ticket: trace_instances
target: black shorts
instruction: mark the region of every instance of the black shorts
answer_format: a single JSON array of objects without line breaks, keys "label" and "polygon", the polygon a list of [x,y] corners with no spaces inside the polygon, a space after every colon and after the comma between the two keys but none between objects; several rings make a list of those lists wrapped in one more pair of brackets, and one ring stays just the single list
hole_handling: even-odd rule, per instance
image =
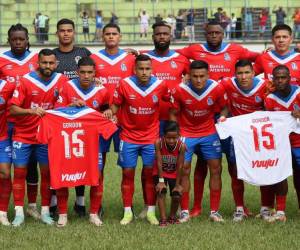
[{"label": "black shorts", "polygon": [[85,33],[89,33],[89,28],[87,27],[83,27],[83,31],[84,35]]},{"label": "black shorts", "polygon": [[[171,197],[172,195],[172,191],[176,185],[176,179],[174,178],[164,178],[165,185],[168,186],[169,186],[170,194]],[[153,180],[155,187],[159,182],[159,177],[160,176],[156,175],[154,177],[153,175]]]}]

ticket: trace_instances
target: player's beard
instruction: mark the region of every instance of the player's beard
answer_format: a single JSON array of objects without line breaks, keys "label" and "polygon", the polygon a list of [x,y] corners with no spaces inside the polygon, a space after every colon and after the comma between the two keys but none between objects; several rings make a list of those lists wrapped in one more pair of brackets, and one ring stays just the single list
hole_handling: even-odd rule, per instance
[{"label": "player's beard", "polygon": [[162,44],[156,41],[154,41],[154,45],[156,50],[164,52],[162,51],[164,51],[168,50],[170,45],[170,41],[166,42]]},{"label": "player's beard", "polygon": [[40,73],[43,77],[47,78],[51,77],[54,71],[49,69],[43,69],[39,68]]}]

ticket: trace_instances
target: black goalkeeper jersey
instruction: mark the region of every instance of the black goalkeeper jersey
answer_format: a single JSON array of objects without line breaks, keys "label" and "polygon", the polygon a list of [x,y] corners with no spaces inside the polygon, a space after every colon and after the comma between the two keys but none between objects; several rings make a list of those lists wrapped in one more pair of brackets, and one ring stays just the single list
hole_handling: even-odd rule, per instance
[{"label": "black goalkeeper jersey", "polygon": [[83,47],[74,47],[72,51],[68,52],[61,52],[58,47],[53,50],[56,56],[58,65],[56,71],[56,72],[61,73],[65,75],[70,79],[78,78],[77,69],[77,64],[79,60],[83,57],[90,56],[91,52],[87,49]]}]

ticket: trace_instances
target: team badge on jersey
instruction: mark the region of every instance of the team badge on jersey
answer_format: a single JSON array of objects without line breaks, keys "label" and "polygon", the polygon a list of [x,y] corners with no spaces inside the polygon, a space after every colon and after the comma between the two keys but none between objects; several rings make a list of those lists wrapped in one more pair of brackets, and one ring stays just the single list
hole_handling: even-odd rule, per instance
[{"label": "team badge on jersey", "polygon": [[5,104],[5,99],[2,97],[0,97],[0,104]]},{"label": "team badge on jersey", "polygon": [[94,108],[98,108],[99,106],[99,104],[97,100],[93,100],[92,104]]},{"label": "team badge on jersey", "polygon": [[292,61],[291,66],[293,70],[298,70],[297,64],[294,62],[293,63]]},{"label": "team badge on jersey", "polygon": [[207,100],[207,104],[210,106],[214,104],[214,103],[211,97],[208,97]]},{"label": "team badge on jersey", "polygon": [[121,67],[122,72],[123,71],[127,71],[127,67],[124,62],[123,64],[122,62]]},{"label": "team badge on jersey", "polygon": [[177,66],[176,62],[172,60],[170,63],[172,69],[173,67],[173,69],[177,68]]},{"label": "team badge on jersey", "polygon": [[56,97],[56,99],[59,95],[59,91],[56,87],[54,90],[54,97]]},{"label": "team badge on jersey", "polygon": [[158,101],[158,97],[155,95],[152,96],[153,103],[157,103]]},{"label": "team badge on jersey", "polygon": [[76,63],[77,65],[79,61],[82,57],[80,56],[77,56],[74,58]]},{"label": "team badge on jersey", "polygon": [[34,71],[35,69],[34,65],[31,63],[30,62],[29,67],[30,71]]},{"label": "team badge on jersey", "polygon": [[259,103],[263,100],[259,97],[261,96],[255,96],[255,102],[257,103]]},{"label": "team badge on jersey", "polygon": [[224,56],[224,60],[226,61],[230,61],[231,59],[230,55],[227,53],[225,53]]},{"label": "team badge on jersey", "polygon": [[300,110],[299,105],[295,103],[293,106],[293,109],[296,110]]}]

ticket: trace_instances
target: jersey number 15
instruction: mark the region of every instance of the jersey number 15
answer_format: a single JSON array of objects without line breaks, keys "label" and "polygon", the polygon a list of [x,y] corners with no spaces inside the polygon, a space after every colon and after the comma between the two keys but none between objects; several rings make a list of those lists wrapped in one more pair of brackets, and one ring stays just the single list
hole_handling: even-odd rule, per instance
[{"label": "jersey number 15", "polygon": [[84,135],[84,130],[75,130],[71,133],[71,137],[66,131],[61,131],[61,135],[65,138],[64,139],[65,158],[69,159],[72,157],[72,153],[76,158],[78,158],[84,157],[84,143],[81,139],[77,138],[81,135]]},{"label": "jersey number 15", "polygon": [[275,142],[274,135],[267,129],[271,129],[273,127],[272,124],[264,124],[260,129],[260,130],[256,127],[252,125],[250,126],[251,130],[252,128],[255,151],[260,152],[260,149],[262,145],[266,150],[271,150],[275,149]]}]

